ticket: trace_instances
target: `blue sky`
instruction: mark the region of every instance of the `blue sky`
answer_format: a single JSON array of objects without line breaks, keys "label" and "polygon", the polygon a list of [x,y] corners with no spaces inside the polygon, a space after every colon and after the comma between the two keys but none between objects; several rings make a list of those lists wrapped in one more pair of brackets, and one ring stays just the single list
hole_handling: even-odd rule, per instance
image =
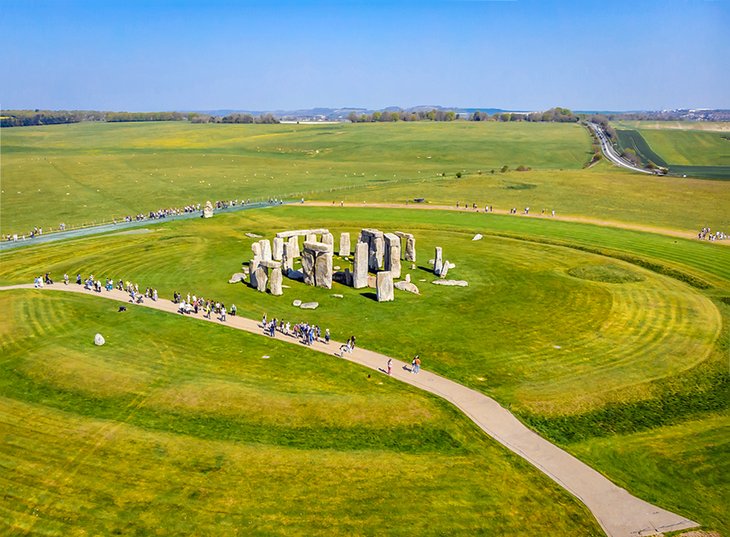
[{"label": "blue sky", "polygon": [[292,109],[318,106],[375,108],[432,104],[448,106],[541,110],[558,105],[576,109],[624,110],[698,107],[730,108],[730,5],[726,0],[540,1],[438,0],[405,1],[363,0],[317,1],[189,0],[129,1],[0,0],[0,106],[6,108],[95,109],[109,110]]}]

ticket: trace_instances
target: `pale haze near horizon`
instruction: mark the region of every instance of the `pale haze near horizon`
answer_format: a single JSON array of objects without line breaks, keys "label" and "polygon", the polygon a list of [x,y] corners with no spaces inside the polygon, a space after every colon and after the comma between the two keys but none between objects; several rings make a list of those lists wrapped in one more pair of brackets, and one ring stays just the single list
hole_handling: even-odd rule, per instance
[{"label": "pale haze near horizon", "polygon": [[139,111],[240,109],[245,110],[287,110],[316,107],[359,107],[377,109],[392,106],[432,105],[537,110],[561,105],[577,110],[631,110],[683,108],[730,108],[730,56],[727,45],[730,34],[730,7],[726,1],[566,2],[451,0],[425,1],[215,1],[119,2],[6,0],[0,3],[0,68],[4,74],[0,89],[0,105],[4,109],[82,109]]}]

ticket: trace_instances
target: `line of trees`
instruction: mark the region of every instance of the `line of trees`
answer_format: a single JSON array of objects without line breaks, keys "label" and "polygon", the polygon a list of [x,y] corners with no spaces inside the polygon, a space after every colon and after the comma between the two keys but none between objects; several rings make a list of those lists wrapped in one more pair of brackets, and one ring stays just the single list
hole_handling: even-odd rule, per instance
[{"label": "line of trees", "polygon": [[459,114],[454,111],[435,109],[428,111],[377,111],[370,114],[351,112],[348,117],[351,122],[356,123],[409,121],[453,121],[457,119],[462,119],[472,121],[488,121],[511,122],[521,121],[536,122],[577,122],[580,117],[567,108],[555,107],[543,112],[518,113],[512,112],[495,113],[491,117],[487,112],[476,111],[471,114]]},{"label": "line of trees", "polygon": [[86,121],[113,122],[160,121],[179,121],[189,119],[190,114],[185,114],[177,112],[119,112],[85,111],[74,110],[70,111],[65,111],[37,110],[9,110],[0,112],[0,127],[11,127],[76,123]]},{"label": "line of trees", "polygon": [[190,121],[193,123],[223,123],[246,124],[275,124],[280,122],[276,117],[269,113],[254,116],[253,114],[247,113],[234,113],[223,117],[204,114],[190,114]]}]

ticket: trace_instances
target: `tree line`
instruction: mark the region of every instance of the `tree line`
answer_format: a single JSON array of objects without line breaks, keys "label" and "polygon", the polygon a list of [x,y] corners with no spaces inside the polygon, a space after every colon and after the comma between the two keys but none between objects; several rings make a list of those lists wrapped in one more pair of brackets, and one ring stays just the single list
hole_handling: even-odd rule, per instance
[{"label": "tree line", "polygon": [[470,114],[457,113],[451,110],[433,109],[429,111],[377,111],[369,114],[352,112],[348,115],[348,120],[355,123],[410,121],[452,121],[457,120],[513,122],[521,121],[534,122],[576,122],[581,118],[567,108],[555,107],[543,112],[520,113],[516,112],[499,112],[492,115],[481,111],[476,111]]},{"label": "tree line", "polygon": [[65,110],[54,111],[50,110],[7,110],[0,112],[0,127],[14,127],[76,123],[88,121],[107,122],[134,122],[157,121],[190,121],[196,123],[263,123],[267,124],[280,122],[271,114],[263,114],[257,117],[250,114],[232,114],[221,117],[195,113],[165,112],[117,112]]}]

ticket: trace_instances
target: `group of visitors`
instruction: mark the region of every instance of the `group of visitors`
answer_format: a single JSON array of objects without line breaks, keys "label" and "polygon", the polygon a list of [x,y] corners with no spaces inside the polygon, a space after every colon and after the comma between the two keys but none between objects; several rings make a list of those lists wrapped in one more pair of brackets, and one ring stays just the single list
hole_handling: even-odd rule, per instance
[{"label": "group of visitors", "polygon": [[184,314],[198,314],[201,310],[203,313],[203,317],[207,319],[212,319],[214,314],[222,322],[226,322],[227,315],[236,316],[237,309],[234,303],[228,310],[224,303],[216,300],[205,299],[189,293],[185,296],[178,292],[174,292],[173,297],[173,303],[178,305],[178,312]]},{"label": "group of visitors", "polygon": [[708,241],[724,240],[728,238],[728,235],[720,231],[712,232],[710,227],[703,227],[698,233],[698,239],[701,240],[710,240]]},{"label": "group of visitors", "polygon": [[328,345],[331,337],[329,329],[326,327],[323,338],[321,327],[318,325],[314,325],[304,322],[300,322],[292,326],[290,322],[275,318],[267,321],[267,315],[264,313],[261,324],[264,333],[270,337],[276,337],[276,332],[298,339],[301,343],[310,346],[316,341],[323,342]]}]

